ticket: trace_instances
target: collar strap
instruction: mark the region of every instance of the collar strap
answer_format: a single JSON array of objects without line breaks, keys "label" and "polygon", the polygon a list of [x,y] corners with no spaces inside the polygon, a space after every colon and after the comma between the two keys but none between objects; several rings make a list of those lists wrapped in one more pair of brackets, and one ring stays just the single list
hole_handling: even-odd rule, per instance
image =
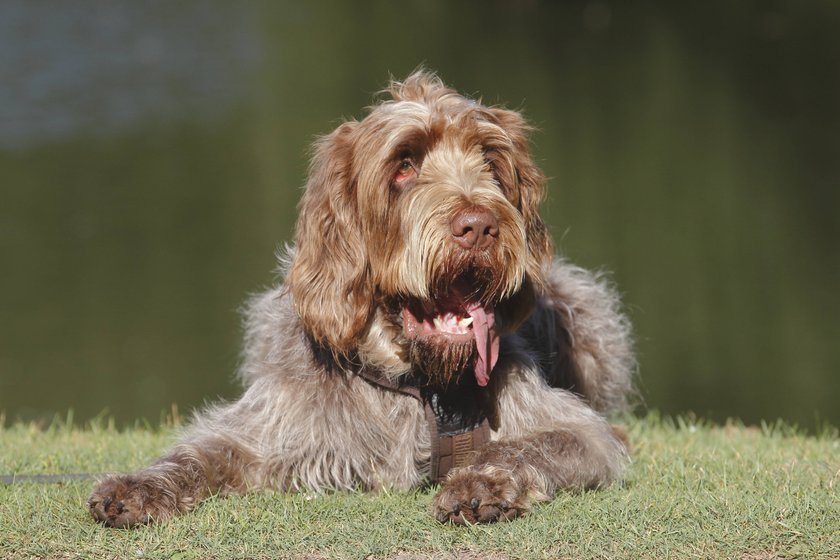
[{"label": "collar strap", "polygon": [[400,385],[376,372],[372,372],[363,367],[358,371],[358,375],[373,385],[414,398],[423,406],[431,437],[431,457],[430,480],[434,482],[443,482],[451,469],[468,465],[477,450],[490,441],[490,425],[482,404],[476,397],[477,387],[456,388],[442,392],[410,385]]}]

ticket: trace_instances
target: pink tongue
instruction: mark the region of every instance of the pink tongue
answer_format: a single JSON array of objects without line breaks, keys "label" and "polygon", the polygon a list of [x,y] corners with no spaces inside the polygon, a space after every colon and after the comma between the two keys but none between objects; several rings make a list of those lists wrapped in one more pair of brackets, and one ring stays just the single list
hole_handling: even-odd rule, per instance
[{"label": "pink tongue", "polygon": [[499,338],[495,330],[495,316],[492,308],[486,309],[476,303],[469,306],[467,311],[473,320],[472,325],[479,356],[474,367],[477,384],[482,387],[487,385],[489,381],[489,376],[498,359],[499,351]]}]

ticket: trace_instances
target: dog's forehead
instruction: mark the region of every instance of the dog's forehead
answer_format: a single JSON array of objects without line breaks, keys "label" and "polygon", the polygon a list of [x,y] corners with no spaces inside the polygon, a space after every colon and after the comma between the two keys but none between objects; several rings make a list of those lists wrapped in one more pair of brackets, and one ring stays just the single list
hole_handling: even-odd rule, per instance
[{"label": "dog's forehead", "polygon": [[381,139],[387,140],[381,147],[387,151],[397,149],[404,140],[419,135],[434,136],[435,141],[445,137],[455,135],[469,138],[472,144],[476,144],[487,138],[493,139],[494,143],[510,144],[510,140],[507,133],[492,116],[489,110],[478,102],[459,95],[453,95],[445,99],[439,99],[432,102],[410,100],[388,101],[374,107],[371,112],[363,121],[368,125],[369,132],[374,133]]}]

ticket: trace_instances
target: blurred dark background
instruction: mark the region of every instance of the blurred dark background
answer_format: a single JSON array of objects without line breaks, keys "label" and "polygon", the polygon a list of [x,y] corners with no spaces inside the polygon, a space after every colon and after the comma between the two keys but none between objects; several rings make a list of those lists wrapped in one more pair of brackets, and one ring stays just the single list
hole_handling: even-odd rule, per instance
[{"label": "blurred dark background", "polygon": [[840,52],[840,5],[832,1],[589,2],[487,1],[343,2],[33,2],[23,0],[0,3],[0,406],[7,420],[48,418],[73,408],[77,422],[104,412],[124,425],[142,417],[154,422],[174,402],[184,411],[211,399],[235,397],[240,332],[237,308],[247,296],[274,282],[275,251],[291,238],[295,208],[305,176],[308,145],[348,116],[359,116],[391,75],[402,78],[422,62],[459,90],[523,111],[539,129],[533,138],[535,155],[552,181],[544,209],[560,251],[581,265],[611,271],[635,324],[640,360],[640,387],[648,407],[668,413],[691,412],[718,420],[736,416],[749,423],[782,417],[808,427],[825,420],[840,425]]}]

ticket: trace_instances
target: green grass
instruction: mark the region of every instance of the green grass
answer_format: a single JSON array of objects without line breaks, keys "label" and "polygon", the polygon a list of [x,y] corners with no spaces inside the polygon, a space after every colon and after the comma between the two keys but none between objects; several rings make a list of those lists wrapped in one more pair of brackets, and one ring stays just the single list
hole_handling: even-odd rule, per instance
[{"label": "green grass", "polygon": [[[432,492],[368,494],[293,495],[265,492],[242,497],[206,500],[195,512],[166,524],[127,531],[103,529],[91,521],[84,506],[93,482],[0,485],[0,558],[401,558],[738,558],[754,560],[776,558],[840,558],[840,443],[836,430],[809,437],[781,424],[756,428],[665,420],[652,416],[627,422],[635,458],[626,484],[583,494],[562,494],[551,503],[537,506],[528,517],[511,523],[463,528],[439,525],[428,513]],[[83,430],[60,425],[45,429],[19,424],[0,430],[0,474],[36,474],[125,471],[146,465],[173,440],[173,427],[155,430],[139,427],[122,431],[98,423]]]}]

